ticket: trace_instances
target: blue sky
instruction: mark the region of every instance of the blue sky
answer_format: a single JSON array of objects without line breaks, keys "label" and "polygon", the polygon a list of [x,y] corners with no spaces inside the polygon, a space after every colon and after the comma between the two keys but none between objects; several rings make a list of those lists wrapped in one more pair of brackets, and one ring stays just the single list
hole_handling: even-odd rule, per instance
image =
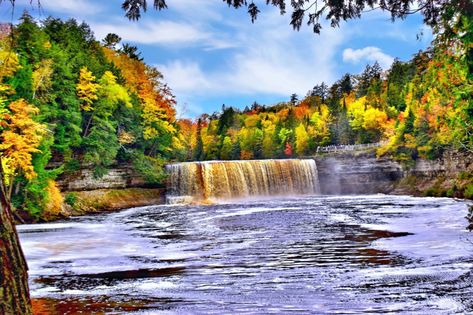
[{"label": "blue sky", "polygon": [[[157,67],[163,74],[177,98],[179,116],[194,117],[202,113],[220,110],[222,104],[242,108],[256,101],[261,104],[270,104],[288,100],[292,92],[302,96],[315,85],[323,81],[330,85],[345,73],[360,73],[368,63],[379,62],[383,68],[388,68],[395,57],[404,60],[410,59],[414,53],[426,48],[432,39],[431,31],[423,25],[421,16],[417,15],[392,23],[386,13],[375,11],[364,14],[362,18],[341,24],[339,28],[324,27],[321,35],[313,34],[310,28],[303,26],[299,32],[293,31],[289,24],[289,15],[283,16],[274,8],[260,5],[261,12],[256,22],[252,24],[246,10],[230,8],[220,0],[167,0],[168,10],[157,12],[150,9],[139,22],[127,21],[121,8],[121,0],[98,1],[88,0],[41,0],[42,8],[30,5],[28,0],[16,0],[15,19],[26,8],[34,18],[43,19],[50,15],[63,18],[71,17],[89,24],[99,40],[112,31],[121,36],[125,42],[138,46],[146,62]],[[12,11],[6,1],[0,7],[0,21],[11,21]],[[424,33],[420,40],[416,39],[418,33]]]}]

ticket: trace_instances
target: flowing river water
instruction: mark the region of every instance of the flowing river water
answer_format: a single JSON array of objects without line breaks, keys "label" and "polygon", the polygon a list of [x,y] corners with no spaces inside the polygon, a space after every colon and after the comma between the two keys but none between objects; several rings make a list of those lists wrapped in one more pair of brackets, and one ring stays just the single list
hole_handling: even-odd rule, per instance
[{"label": "flowing river water", "polygon": [[353,196],[313,196],[281,197],[236,201],[211,205],[165,205],[128,209],[121,212],[74,218],[63,222],[19,226],[21,240],[29,264],[31,292],[37,314],[120,313],[152,314],[197,313],[231,314],[238,313],[279,313],[350,314],[367,313],[444,314],[473,312],[473,236],[467,229],[467,203],[447,198],[421,198],[379,195]]}]

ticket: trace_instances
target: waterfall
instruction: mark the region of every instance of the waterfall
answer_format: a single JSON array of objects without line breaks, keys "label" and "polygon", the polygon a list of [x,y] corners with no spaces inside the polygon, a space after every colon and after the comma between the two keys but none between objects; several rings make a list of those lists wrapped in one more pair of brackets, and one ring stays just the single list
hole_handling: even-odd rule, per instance
[{"label": "waterfall", "polygon": [[175,200],[189,200],[190,198],[200,200],[224,199],[254,196],[287,195],[314,194],[319,193],[319,186],[317,169],[315,161],[311,159],[288,159],[284,160],[217,161],[195,162],[186,162],[167,165],[166,169],[169,175],[168,182],[168,199]]}]

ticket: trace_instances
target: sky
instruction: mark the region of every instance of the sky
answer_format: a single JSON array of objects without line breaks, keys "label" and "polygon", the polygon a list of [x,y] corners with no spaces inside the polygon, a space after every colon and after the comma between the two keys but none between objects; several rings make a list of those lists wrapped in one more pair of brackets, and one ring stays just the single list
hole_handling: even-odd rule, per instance
[{"label": "sky", "polygon": [[155,66],[160,70],[176,97],[179,117],[196,117],[203,113],[210,113],[221,110],[222,104],[242,108],[256,102],[267,105],[289,100],[291,94],[296,93],[301,99],[314,85],[324,82],[330,85],[346,73],[358,74],[368,65],[377,61],[384,69],[388,69],[395,57],[406,62],[420,50],[428,47],[432,39],[431,30],[423,25],[421,16],[417,14],[392,23],[387,13],[376,11],[365,13],[362,18],[340,23],[339,27],[333,28],[324,22],[321,35],[314,34],[304,23],[300,31],[294,31],[289,24],[290,18],[289,14],[281,16],[276,8],[260,4],[261,12],[253,25],[245,9],[233,9],[220,0],[167,0],[168,9],[158,12],[151,9],[153,0],[149,0],[149,9],[138,22],[129,21],[121,8],[122,0],[95,1],[91,0],[41,0],[41,8],[37,7],[36,0],[17,0],[14,12],[6,0],[0,6],[0,22],[16,21],[25,9],[38,20],[51,16],[63,18],[74,18],[90,25],[97,39],[101,40],[109,33],[115,33],[122,37],[124,43],[129,43],[138,47],[146,63]]}]

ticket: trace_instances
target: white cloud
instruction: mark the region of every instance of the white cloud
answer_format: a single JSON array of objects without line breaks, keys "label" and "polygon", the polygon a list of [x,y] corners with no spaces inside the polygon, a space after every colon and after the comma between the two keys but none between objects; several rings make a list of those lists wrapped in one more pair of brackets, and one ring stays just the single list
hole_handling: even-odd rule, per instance
[{"label": "white cloud", "polygon": [[381,67],[385,69],[389,68],[394,60],[395,59],[391,56],[382,52],[380,48],[372,46],[368,46],[361,49],[356,49],[348,48],[343,51],[343,61],[347,62],[351,62],[356,64],[362,62],[368,62],[372,63],[376,61],[380,64]]},{"label": "white cloud", "polygon": [[135,23],[124,23],[120,21],[109,23],[100,23],[94,22],[90,23],[94,32],[98,38],[104,38],[109,33],[115,33],[120,35],[124,41],[142,44],[190,46],[201,46],[207,49],[221,49],[233,47],[231,43],[200,27],[186,22],[178,22],[166,20],[161,21],[146,20]]},{"label": "white cloud", "polygon": [[95,33],[100,37],[102,37],[109,33],[114,33],[118,34],[126,41],[130,41],[143,44],[173,44],[192,43],[200,41],[208,36],[207,34],[196,29],[186,24],[181,24],[176,22],[166,21],[159,21],[160,22],[130,23],[96,23],[92,23]]},{"label": "white cloud", "polygon": [[177,96],[179,102],[186,102],[191,103],[192,99],[196,99],[210,95],[216,96],[241,95],[255,95],[255,100],[260,95],[277,95],[284,99],[293,93],[303,95],[316,84],[324,81],[331,84],[337,76],[335,56],[343,40],[345,32],[327,27],[321,35],[314,35],[308,28],[295,33],[286,23],[287,19],[279,16],[278,12],[272,11],[268,15],[260,17],[261,22],[254,25],[250,23],[238,24],[233,37],[236,47],[229,56],[219,63],[215,61],[213,69],[206,69],[196,61],[190,60],[175,60],[166,64],[157,66]]},{"label": "white cloud", "polygon": [[183,93],[194,92],[201,90],[204,91],[209,89],[213,89],[212,84],[206,76],[200,67],[196,62],[185,61],[185,62],[177,60],[165,65],[158,65],[157,67],[164,75],[166,80],[170,85],[174,91],[178,91]]},{"label": "white cloud", "polygon": [[[94,2],[86,0],[46,0],[44,1],[40,1],[41,6],[40,8],[44,13],[48,14],[48,11],[60,13],[75,14],[73,15],[80,14],[86,12],[87,14],[92,15],[101,12],[104,7],[97,3],[97,1]],[[30,6],[30,0],[17,0],[16,5],[25,7]],[[36,1],[33,1],[32,4],[35,5]]]}]

